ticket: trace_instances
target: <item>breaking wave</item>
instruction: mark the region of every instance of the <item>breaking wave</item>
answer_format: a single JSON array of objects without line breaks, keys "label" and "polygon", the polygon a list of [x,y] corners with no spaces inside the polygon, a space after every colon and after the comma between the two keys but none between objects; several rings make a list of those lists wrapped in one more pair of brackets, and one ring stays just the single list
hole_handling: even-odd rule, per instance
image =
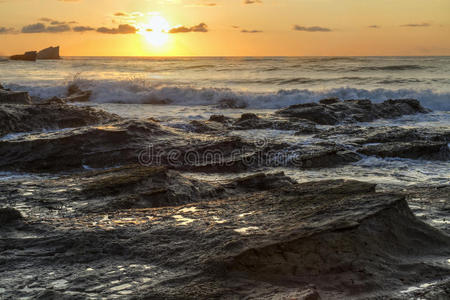
[{"label": "breaking wave", "polygon": [[[420,90],[408,89],[388,89],[380,88],[371,90],[367,89],[347,87],[318,90],[302,89],[282,89],[275,92],[260,92],[238,91],[226,88],[198,88],[194,87],[143,83],[127,80],[120,81],[110,80],[100,80],[98,81],[84,81],[80,84],[82,88],[92,90],[92,96],[91,101],[98,103],[121,103],[138,104],[169,103],[175,105],[189,106],[196,105],[215,105],[224,99],[233,99],[240,103],[244,102],[249,108],[264,108],[273,109],[285,107],[290,105],[316,101],[324,98],[335,97],[342,99],[370,99],[375,102],[381,102],[388,99],[412,98],[417,99],[426,107],[435,110],[450,111],[450,92],[436,92],[429,89]],[[66,85],[54,86],[31,86],[10,84],[9,87],[15,90],[22,90],[29,91],[31,95],[46,98],[56,96],[64,96],[66,89]]]}]

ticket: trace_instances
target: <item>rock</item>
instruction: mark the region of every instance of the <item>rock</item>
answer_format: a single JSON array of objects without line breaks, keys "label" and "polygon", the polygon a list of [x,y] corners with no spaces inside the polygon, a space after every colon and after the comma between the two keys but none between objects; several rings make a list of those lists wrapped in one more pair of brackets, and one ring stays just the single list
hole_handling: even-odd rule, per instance
[{"label": "rock", "polygon": [[15,60],[32,61],[36,61],[37,57],[37,52],[35,51],[28,51],[30,52],[26,52],[22,55],[14,55],[10,57],[11,60]]},{"label": "rock", "polygon": [[193,128],[192,129],[193,132],[201,133],[214,132],[223,132],[229,129],[228,128],[228,127],[221,123],[213,121],[204,121],[194,120],[190,122],[190,124]]},{"label": "rock", "polygon": [[223,115],[211,115],[209,119],[209,121],[212,121],[221,123],[225,124],[226,123],[230,120],[232,119],[228,117],[226,117]]},{"label": "rock", "polygon": [[54,96],[56,97],[49,98],[51,99],[42,100],[38,103],[41,105],[51,105],[66,104],[66,101],[64,99]]},{"label": "rock", "polygon": [[418,141],[414,141],[412,142],[390,142],[381,144],[369,145],[364,146],[359,152],[366,155],[372,155],[382,157],[395,157],[416,159],[439,160],[447,161],[450,160],[450,151],[447,142]]},{"label": "rock", "polygon": [[7,208],[0,208],[0,226],[2,226],[10,223],[17,220],[22,219],[22,217],[21,213],[17,210],[13,208],[5,207]]},{"label": "rock", "polygon": [[[119,116],[88,107],[80,107],[68,105],[54,104],[46,105],[0,105],[0,136],[11,133],[47,130],[84,126],[96,124],[103,124],[120,120]],[[54,99],[49,102],[58,101]]]},{"label": "rock", "polygon": [[327,105],[334,104],[340,102],[339,98],[325,98],[327,99],[322,99],[318,102],[321,104]]},{"label": "rock", "polygon": [[341,123],[369,122],[381,118],[395,118],[403,115],[407,115],[419,113],[426,113],[429,111],[420,105],[419,101],[412,99],[401,99],[397,100],[387,100],[382,103],[373,103],[369,100],[346,100],[343,102],[336,102],[332,104],[323,105],[316,103],[310,103],[294,105],[284,109],[277,111],[277,113],[285,117],[306,119],[322,125],[333,125]]},{"label": "rock", "polygon": [[10,91],[2,89],[0,89],[0,104],[31,104],[32,102],[30,97],[28,93],[26,92]]},{"label": "rock", "polygon": [[291,185],[297,183],[289,177],[285,176],[283,172],[277,173],[268,173],[270,174],[263,173],[259,173],[235,179],[224,186],[230,188],[242,190],[246,192],[255,191],[261,191],[274,189],[283,187],[287,187]]},{"label": "rock", "polygon": [[[33,298],[43,295],[40,287],[63,286],[58,294],[44,293],[43,297],[94,298],[123,297],[116,292],[126,292],[126,298],[149,299],[316,299],[364,299],[372,297],[391,298],[401,290],[427,282],[448,282],[449,268],[447,262],[450,252],[450,239],[447,235],[418,220],[410,210],[403,195],[376,192],[374,184],[349,180],[326,180],[292,185],[265,191],[254,192],[172,207],[118,209],[109,213],[85,212],[81,214],[74,210],[57,211],[50,215],[42,214],[38,222],[34,222],[15,236],[3,235],[0,241],[2,296],[8,298],[28,297]],[[71,208],[96,202],[95,198],[85,199],[66,197],[63,202]],[[68,178],[51,179],[63,185]],[[102,175],[93,175],[87,181]]]},{"label": "rock", "polygon": [[[160,165],[167,166],[172,169],[179,169],[192,171],[201,170],[205,172],[229,170],[236,167],[230,160],[238,158],[244,154],[234,155],[233,151],[244,148],[240,138],[224,138],[212,137],[195,139],[176,132],[169,128],[152,121],[129,120],[112,123],[102,126],[93,126],[70,129],[48,133],[32,133],[14,138],[0,141],[0,169],[37,171],[42,172],[58,172],[70,170],[81,170],[86,167],[93,168],[105,168],[129,164],[140,163],[147,166],[154,165]],[[39,107],[47,107],[43,105]]]},{"label": "rock", "polygon": [[88,102],[92,93],[93,92],[88,90],[86,91],[81,90],[79,86],[75,83],[73,83],[68,86],[67,91],[67,97],[66,97],[62,99],[66,102]]},{"label": "rock", "polygon": [[82,175],[83,187],[81,194],[88,197],[90,204],[88,208],[89,211],[100,211],[120,209],[178,206],[194,202],[198,202],[216,197],[224,192],[223,188],[220,188],[207,183],[203,183],[183,177],[178,172],[169,170],[165,167],[147,167],[139,165],[131,165],[115,168],[105,171],[95,171]]},{"label": "rock", "polygon": [[234,108],[232,109],[241,108],[246,108],[247,106],[247,104],[242,100],[230,98],[224,98],[226,99],[221,99],[218,103],[218,108]]},{"label": "rock", "polygon": [[55,47],[50,47],[42,50],[37,53],[37,59],[59,59],[61,58],[59,54],[60,48],[59,46]]},{"label": "rock", "polygon": [[76,94],[81,93],[83,92],[76,83],[73,83],[69,84],[69,85],[67,89],[67,96],[70,96]]},{"label": "rock", "polygon": [[152,98],[146,99],[143,103],[147,104],[160,105],[168,105],[174,102],[172,100],[167,98],[161,99],[153,97]]},{"label": "rock", "polygon": [[82,91],[84,92],[76,93],[62,99],[66,102],[88,102],[92,93],[91,91]]},{"label": "rock", "polygon": [[305,135],[316,134],[321,132],[322,131],[315,126],[313,125],[305,125],[303,126],[298,126],[301,128],[296,128],[297,131],[295,133],[296,136],[301,135]]}]

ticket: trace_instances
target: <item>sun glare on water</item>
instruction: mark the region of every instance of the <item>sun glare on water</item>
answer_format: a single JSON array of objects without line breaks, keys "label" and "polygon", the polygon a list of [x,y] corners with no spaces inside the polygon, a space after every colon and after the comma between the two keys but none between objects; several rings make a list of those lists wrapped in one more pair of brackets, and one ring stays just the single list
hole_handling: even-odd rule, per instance
[{"label": "sun glare on water", "polygon": [[169,24],[165,18],[161,16],[153,16],[149,19],[148,23],[143,23],[139,25],[140,29],[138,32],[146,38],[147,42],[154,46],[162,46],[168,42],[169,36],[168,32],[170,28]]}]

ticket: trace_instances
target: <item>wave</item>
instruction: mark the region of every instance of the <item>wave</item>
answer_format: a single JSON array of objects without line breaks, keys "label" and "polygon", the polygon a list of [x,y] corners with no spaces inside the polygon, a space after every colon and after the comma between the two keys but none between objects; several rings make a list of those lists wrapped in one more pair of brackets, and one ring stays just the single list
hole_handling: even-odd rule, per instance
[{"label": "wave", "polygon": [[[359,88],[345,87],[320,90],[302,89],[282,89],[275,92],[260,92],[238,91],[227,88],[218,88],[210,87],[200,88],[189,86],[181,86],[141,83],[129,80],[118,81],[114,80],[103,80],[89,81],[85,80],[80,82],[81,88],[93,90],[91,101],[99,103],[126,103],[135,104],[158,103],[168,103],[185,106],[200,105],[215,105],[224,99],[234,99],[240,103],[245,102],[249,108],[260,108],[277,109],[291,105],[316,101],[324,98],[335,97],[342,99],[370,99],[375,102],[381,102],[388,99],[412,98],[417,99],[426,107],[435,110],[450,111],[450,92],[438,92],[428,89],[417,90],[413,89],[390,89],[380,88],[371,90]],[[64,96],[66,89],[66,85],[52,86],[34,86],[10,84],[8,87],[14,90],[26,90],[33,96],[48,98],[55,96]]]},{"label": "wave", "polygon": [[419,70],[426,69],[429,67],[418,65],[390,65],[386,66],[366,66],[355,68],[352,71],[356,72],[361,71],[400,71],[415,70]]}]

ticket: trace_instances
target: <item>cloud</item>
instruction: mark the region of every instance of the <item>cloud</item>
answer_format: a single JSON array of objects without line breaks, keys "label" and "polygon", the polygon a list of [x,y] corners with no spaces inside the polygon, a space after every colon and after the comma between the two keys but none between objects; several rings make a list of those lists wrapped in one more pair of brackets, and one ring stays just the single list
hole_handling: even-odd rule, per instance
[{"label": "cloud", "polygon": [[262,0],[244,0],[244,4],[251,4],[262,3]]},{"label": "cloud", "polygon": [[432,26],[428,23],[410,23],[412,24],[406,24],[400,26],[402,27],[427,27]]},{"label": "cloud", "polygon": [[46,26],[42,23],[38,23],[29,25],[23,27],[21,31],[23,33],[41,33],[46,31]]},{"label": "cloud", "polygon": [[57,33],[70,31],[72,29],[67,24],[64,24],[60,25],[50,26],[46,27],[46,32],[53,33]]},{"label": "cloud", "polygon": [[328,32],[333,31],[329,28],[328,28],[317,26],[306,27],[304,26],[294,25],[293,30],[297,31],[314,32]]},{"label": "cloud", "polygon": [[207,3],[200,3],[190,4],[184,5],[187,7],[213,7],[218,6],[217,3],[209,2]]},{"label": "cloud", "polygon": [[376,25],[369,25],[368,28],[372,28],[377,29],[381,27],[377,25]]},{"label": "cloud", "polygon": [[107,34],[133,34],[137,32],[137,28],[136,28],[133,26],[126,24],[121,24],[123,25],[119,25],[118,28],[111,28],[101,27],[97,29],[97,32]]},{"label": "cloud", "polygon": [[126,13],[120,12],[118,12],[113,15],[115,16],[121,17],[124,16],[128,16],[128,14]]},{"label": "cloud", "polygon": [[242,32],[240,33],[261,33],[264,31],[258,30],[248,30],[244,29],[240,31]]},{"label": "cloud", "polygon": [[94,31],[95,29],[95,28],[88,26],[75,26],[77,27],[73,27],[73,31],[75,32],[79,32]]},{"label": "cloud", "polygon": [[0,27],[0,34],[9,34],[14,33],[16,32],[14,28]]},{"label": "cloud", "polygon": [[170,29],[168,32],[173,34],[175,33],[179,33],[198,32],[208,32],[208,27],[205,23],[201,23],[199,24],[191,27],[181,26],[175,27]]},{"label": "cloud", "polygon": [[66,22],[62,22],[54,20],[55,21],[51,21],[50,24],[53,25],[66,25],[67,23]]},{"label": "cloud", "polygon": [[34,23],[36,24],[31,24],[23,27],[21,31],[23,33],[58,33],[70,31],[72,29],[66,24],[57,25],[51,26],[46,26],[42,23]]},{"label": "cloud", "polygon": [[39,21],[46,22],[53,22],[54,20],[53,19],[44,17],[45,18],[40,18]]}]

